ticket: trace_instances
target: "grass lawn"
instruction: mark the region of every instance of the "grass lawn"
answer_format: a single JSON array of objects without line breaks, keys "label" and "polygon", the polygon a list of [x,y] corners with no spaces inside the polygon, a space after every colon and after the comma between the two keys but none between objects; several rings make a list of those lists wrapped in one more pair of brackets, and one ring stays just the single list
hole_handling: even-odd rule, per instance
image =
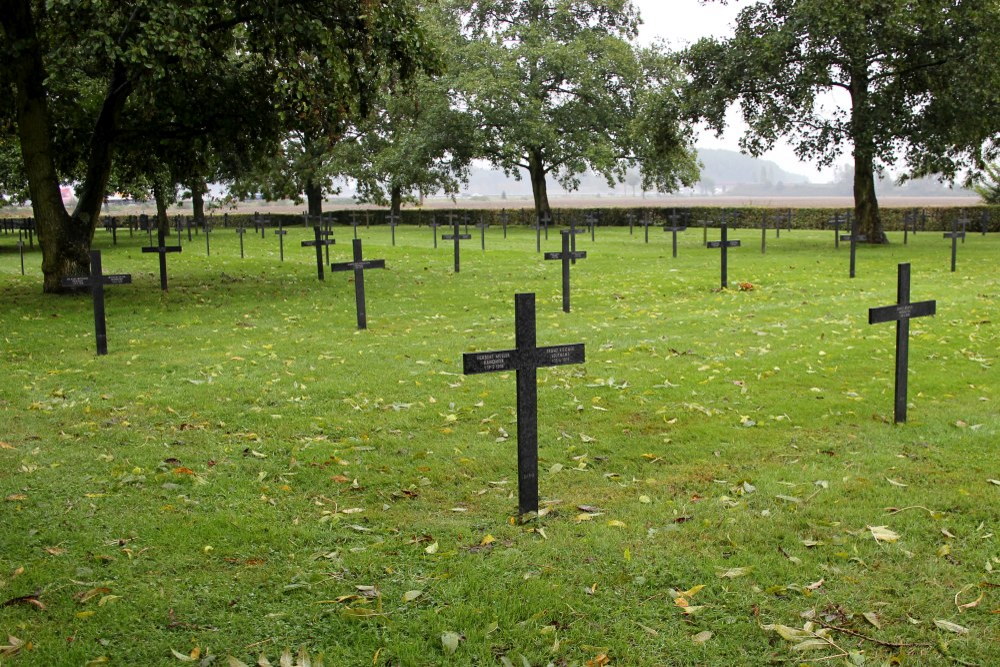
[{"label": "grass lawn", "polygon": [[[542,262],[532,230],[489,230],[485,255],[474,228],[456,275],[447,241],[432,249],[430,228],[398,228],[396,248],[383,227],[361,230],[367,258],[385,258],[389,270],[366,273],[369,331],[356,332],[352,274],[331,274],[319,284],[306,229],[290,229],[280,264],[277,237],[247,235],[243,261],[234,230],[216,229],[209,258],[201,236],[169,258],[170,292],[160,293],[155,256],[140,254],[146,236],[97,232],[106,273],[132,272],[134,285],[107,288],[109,356],[95,357],[90,299],[42,296],[37,252],[24,278],[10,237],[0,237],[0,602],[37,595],[0,607],[0,665],[171,664],[232,656],[247,663],[301,649],[331,665],[475,665],[999,664],[1000,652],[999,456],[1000,347],[1000,238],[969,235],[950,274],[950,243],[930,231],[884,248],[859,248],[857,280],[848,279],[848,249],[833,250],[832,232],[771,233],[762,256],[759,230],[734,231],[745,245],[729,255],[730,285],[750,281],[755,289],[719,291],[719,251],[704,249],[700,228],[682,233],[679,258],[671,259],[669,233],[601,229],[573,270],[573,313],[561,313],[559,262]],[[537,293],[539,345],[585,342],[587,363],[539,370],[540,520],[517,525],[514,373],[461,376],[462,352],[512,348],[515,292]],[[937,299],[938,315],[911,322],[909,424],[892,426],[894,326],[867,324],[867,308],[895,303],[896,264],[912,262],[912,300]],[[340,229],[330,260],[349,259],[351,229]],[[558,233],[542,249],[558,250]]]}]

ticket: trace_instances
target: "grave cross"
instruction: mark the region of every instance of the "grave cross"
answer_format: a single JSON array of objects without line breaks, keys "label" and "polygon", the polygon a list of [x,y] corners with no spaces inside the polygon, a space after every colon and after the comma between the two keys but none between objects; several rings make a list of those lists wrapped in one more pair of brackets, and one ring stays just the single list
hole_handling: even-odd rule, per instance
[{"label": "grave cross", "polygon": [[356,239],[358,238],[357,233],[357,229],[360,224],[360,221],[356,212],[351,212],[351,220],[350,224],[353,229],[353,238]]},{"label": "grave cross", "polygon": [[20,258],[21,276],[25,275],[24,262],[24,242],[21,234],[21,230],[19,228],[18,233],[18,239],[17,244],[19,251]]},{"label": "grave cross", "polygon": [[501,222],[503,231],[503,238],[506,239],[507,237],[507,233],[508,215],[505,209],[503,209],[500,215]]},{"label": "grave cross", "polygon": [[106,220],[105,226],[106,230],[111,232],[113,241],[113,245],[117,246],[117,233],[118,223],[117,219],[113,215]]},{"label": "grave cross", "polygon": [[683,220],[683,216],[678,215],[675,208],[669,217],[671,224],[663,226],[663,230],[666,231],[672,232],[672,255],[675,259],[678,255],[678,248],[677,233],[680,232],[686,231],[687,227],[678,224],[679,220]]},{"label": "grave cross", "polygon": [[428,226],[432,228],[434,249],[438,248],[438,233],[437,231],[438,227],[448,227],[447,223],[439,223],[436,216],[432,216],[431,222]]},{"label": "grave cross", "polygon": [[246,230],[242,222],[236,227],[235,232],[239,235],[241,259],[244,258],[244,237]]},{"label": "grave cross", "polygon": [[916,232],[917,212],[915,208],[904,212],[903,218],[904,238],[904,245],[908,245],[908,236],[911,231],[916,236]]},{"label": "grave cross", "polygon": [[210,225],[206,219],[203,223],[203,228],[206,244],[206,256],[210,256],[210,237],[213,229]]},{"label": "grave cross", "polygon": [[95,250],[90,252],[90,272],[89,276],[70,277],[62,279],[61,285],[65,287],[90,287],[93,304],[97,355],[107,355],[107,339],[104,294],[104,286],[128,284],[132,282],[130,274],[119,274],[103,275],[102,270],[101,255],[100,251]]},{"label": "grave cross", "polygon": [[630,236],[634,235],[633,234],[633,230],[635,222],[635,213],[631,211],[625,216],[628,222]]},{"label": "grave cross", "polygon": [[330,266],[333,272],[354,270],[357,318],[358,329],[367,329],[367,324],[365,291],[364,282],[364,271],[368,269],[385,269],[385,260],[362,260],[362,240],[353,238],[353,262],[335,263]]},{"label": "grave cross", "polygon": [[982,211],[980,215],[980,226],[982,235],[985,237],[989,229],[990,223],[990,212],[988,209]]},{"label": "grave cross", "polygon": [[166,253],[180,253],[182,250],[181,246],[165,246],[165,239],[163,229],[158,229],[158,246],[142,247],[141,250],[144,253],[159,253],[159,258],[160,278],[161,290],[165,291],[168,289],[167,282],[167,270]]},{"label": "grave cross", "polygon": [[278,224],[278,229],[273,232],[279,237],[279,245],[280,261],[284,262],[283,261],[283,249],[284,237],[288,231],[283,229],[283,223],[280,218]]},{"label": "grave cross", "polygon": [[910,318],[934,315],[936,311],[936,301],[929,301],[910,303],[910,263],[898,264],[897,295],[897,305],[869,309],[869,324],[874,324],[893,321],[897,322],[896,345],[894,422],[905,423],[907,416],[907,389],[909,322]]},{"label": "grave cross", "polygon": [[824,225],[826,227],[832,227],[834,230],[835,249],[839,249],[840,229],[846,222],[846,216],[842,217],[841,213],[835,213],[832,218],[827,221]]},{"label": "grave cross", "polygon": [[394,213],[390,213],[387,217],[388,225],[391,230],[391,242],[392,246],[396,246],[395,233],[395,228],[401,224],[401,220],[400,216]]},{"label": "grave cross", "polygon": [[177,233],[177,244],[180,245],[182,244],[181,232],[182,232],[184,226],[183,221],[180,216],[175,216],[174,224],[174,228]]},{"label": "grave cross", "polygon": [[786,230],[790,233],[791,230],[792,210],[787,208],[784,213],[777,214],[775,224],[776,238],[780,238],[781,226],[782,222],[785,222],[786,226]]},{"label": "grave cross", "polygon": [[[576,220],[571,219],[569,226],[569,230],[566,230],[568,233],[570,241],[570,250],[574,255],[576,252],[576,236],[585,231],[576,227]],[[575,265],[577,259],[571,255],[570,259],[571,263]]]},{"label": "grave cross", "polygon": [[541,252],[541,234],[544,227],[545,239],[548,240],[548,227],[551,222],[551,217],[548,212],[538,217],[533,228],[536,230],[536,252]]},{"label": "grave cross", "polygon": [[[964,229],[966,221],[965,219],[959,220],[955,219],[952,224],[952,231],[943,234],[943,238],[949,238],[952,240],[951,261],[951,272],[956,272],[957,254],[957,239],[962,237],[963,243],[966,233]],[[963,230],[959,233],[958,228],[958,224],[963,224]]]},{"label": "grave cross", "polygon": [[728,230],[726,222],[724,220],[721,226],[721,240],[706,243],[708,248],[721,248],[721,288],[727,288],[728,284],[728,248],[733,247],[740,247],[741,243],[739,240],[728,240]]},{"label": "grave cross", "polygon": [[646,218],[636,223],[644,228],[645,238],[645,243],[648,244],[649,240],[649,227],[655,225],[656,223],[652,218],[650,213],[648,211]]},{"label": "grave cross", "polygon": [[570,249],[570,239],[571,235],[568,230],[561,230],[562,252],[548,252],[544,254],[544,260],[561,260],[562,264],[562,306],[564,312],[570,313],[570,260],[586,258],[587,254],[585,251],[578,252]]},{"label": "grave cross", "polygon": [[595,229],[598,223],[599,219],[597,212],[591,212],[587,214],[586,223],[590,230],[591,237],[591,241],[594,242],[595,240]]},{"label": "grave cross", "polygon": [[455,273],[460,272],[460,240],[471,240],[471,235],[460,233],[459,227],[460,222],[450,213],[451,223],[453,230],[453,234],[446,234],[442,236],[443,240],[454,240],[454,269]]},{"label": "grave cross", "polygon": [[537,404],[537,369],[541,367],[585,363],[585,345],[580,344],[546,347],[536,347],[536,336],[535,295],[531,293],[515,294],[515,317],[516,349],[463,354],[463,373],[467,375],[491,372],[516,371],[517,397],[518,497],[519,517],[538,512],[538,427]]},{"label": "grave cross", "polygon": [[301,241],[301,247],[316,247],[316,256],[318,276],[318,280],[324,280],[324,265],[323,248],[335,244],[335,239],[323,238],[330,232],[324,232],[318,225],[313,227],[315,240],[311,241]]},{"label": "grave cross", "polygon": [[481,240],[481,248],[484,252],[485,248],[485,232],[491,225],[486,221],[481,213],[479,222],[474,226],[480,230]]},{"label": "grave cross", "polygon": [[963,209],[962,213],[962,217],[957,220],[958,224],[962,226],[961,234],[962,232],[961,240],[964,245],[965,242],[965,237],[967,230],[967,226],[969,225],[970,221],[967,216],[967,212]]},{"label": "grave cross", "polygon": [[849,276],[853,279],[856,275],[856,248],[859,241],[866,241],[866,236],[858,234],[857,227],[857,218],[851,217],[851,234],[843,235],[839,237],[841,241],[850,241],[850,263]]}]

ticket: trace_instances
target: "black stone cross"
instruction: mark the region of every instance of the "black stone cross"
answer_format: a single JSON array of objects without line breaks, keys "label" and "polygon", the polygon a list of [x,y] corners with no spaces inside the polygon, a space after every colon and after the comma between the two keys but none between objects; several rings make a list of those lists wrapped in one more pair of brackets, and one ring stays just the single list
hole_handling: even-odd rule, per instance
[{"label": "black stone cross", "polygon": [[22,276],[25,275],[24,262],[24,246],[25,244],[22,235],[21,229],[18,229],[18,238],[17,245],[19,249],[20,260],[21,274]]},{"label": "black stone cross", "polygon": [[589,212],[586,218],[586,223],[590,230],[591,237],[591,241],[594,242],[595,240],[595,230],[599,220],[598,213],[596,212]]},{"label": "black stone cross", "polygon": [[284,237],[288,231],[283,229],[283,224],[280,218],[278,224],[278,229],[273,232],[279,237],[279,245],[280,261],[284,262],[283,261],[283,249]]},{"label": "black stone cross", "polygon": [[246,232],[246,228],[245,228],[242,223],[236,227],[235,232],[239,235],[240,243],[240,247],[241,259],[244,258],[244,236]]},{"label": "black stone cross", "polygon": [[912,209],[904,212],[903,217],[904,239],[904,245],[908,245],[908,236],[911,231],[916,236],[916,226],[918,213],[916,209]]},{"label": "black stone cross", "polygon": [[89,276],[70,277],[62,279],[61,285],[67,287],[90,287],[93,304],[97,355],[107,355],[107,339],[104,294],[104,286],[130,284],[132,279],[130,274],[119,274],[103,275],[102,270],[101,255],[100,251],[95,250],[90,252],[90,272]]},{"label": "black stone cross", "polygon": [[780,238],[781,226],[782,222],[785,222],[787,232],[791,231],[792,209],[786,209],[784,213],[777,214],[775,224],[776,238]]},{"label": "black stone cross", "polygon": [[846,223],[846,219],[839,213],[835,213],[832,218],[825,223],[824,226],[833,228],[834,230],[835,249],[839,249],[840,232],[840,228]]},{"label": "black stone cross", "polygon": [[741,243],[739,240],[728,240],[728,227],[724,220],[721,226],[721,241],[716,241],[708,242],[707,247],[712,249],[721,248],[721,288],[728,288],[728,248],[733,247],[740,247]]},{"label": "black stone cross", "polygon": [[324,280],[324,265],[323,248],[336,244],[335,239],[323,238],[330,232],[324,232],[318,225],[313,227],[315,240],[311,241],[301,241],[301,247],[316,247],[316,256],[318,276],[318,280]]},{"label": "black stone cross", "polygon": [[167,270],[166,253],[180,253],[182,250],[181,246],[165,246],[165,239],[163,229],[158,229],[158,246],[142,247],[141,250],[144,253],[159,253],[159,258],[160,278],[161,290],[165,291],[168,289],[167,282]]},{"label": "black stone cross", "polygon": [[358,329],[367,329],[366,304],[364,282],[364,271],[368,269],[385,269],[385,260],[362,260],[362,240],[353,238],[353,262],[336,263],[330,266],[333,272],[354,270]]},{"label": "black stone cross", "polygon": [[393,213],[390,213],[387,217],[388,225],[391,230],[391,242],[392,246],[396,246],[395,232],[395,228],[401,224],[400,216]]},{"label": "black stone cross", "polygon": [[[951,261],[951,272],[956,272],[957,254],[957,241],[960,237],[964,241],[966,233],[964,229],[967,220],[964,219],[960,220],[954,219],[952,225],[952,231],[943,234],[943,238],[949,238],[952,240]],[[958,232],[958,225],[963,223],[963,230]]]},{"label": "black stone cross", "polygon": [[480,230],[481,240],[481,249],[485,251],[485,232],[491,225],[486,221],[481,213],[479,222],[474,226]]},{"label": "black stone cross", "polygon": [[635,220],[635,213],[630,211],[626,216],[628,223],[630,236],[632,236],[634,228]]},{"label": "black stone cross", "polygon": [[544,254],[544,260],[561,260],[562,264],[562,306],[564,312],[570,313],[570,260],[586,258],[587,255],[585,251],[578,252],[570,249],[570,241],[571,235],[569,230],[561,230],[562,252],[548,252]]},{"label": "black stone cross", "polygon": [[350,224],[353,229],[353,238],[356,239],[358,238],[357,233],[357,229],[360,224],[360,221],[356,212],[351,212],[351,220]]},{"label": "black stone cross", "polygon": [[577,253],[576,252],[576,236],[584,231],[583,229],[577,228],[575,220],[571,219],[569,226],[568,233],[570,241],[570,246],[571,256],[570,258],[571,264],[575,264],[577,259],[571,255]]},{"label": "black stone cross", "polygon": [[503,238],[506,239],[507,237],[507,233],[508,215],[505,209],[503,209],[500,215],[501,222],[503,231]]},{"label": "black stone cross", "polygon": [[455,273],[460,272],[460,240],[471,240],[471,235],[461,233],[459,228],[460,224],[458,220],[452,215],[450,215],[453,234],[447,234],[442,236],[443,240],[454,240],[454,269]]},{"label": "black stone cross", "polygon": [[116,217],[112,216],[106,220],[105,226],[106,230],[112,232],[113,245],[117,246],[117,234],[118,222]]},{"label": "black stone cross", "polygon": [[[762,254],[766,254],[766,234],[768,227],[768,213],[767,209],[762,209],[762,226],[761,249]],[[780,234],[780,220],[776,224]]]},{"label": "black stone cross", "polygon": [[980,226],[982,235],[985,237],[989,229],[990,223],[990,210],[982,210],[980,216]]},{"label": "black stone cross", "polygon": [[849,274],[850,278],[855,278],[856,274],[856,248],[859,241],[866,241],[866,236],[858,234],[857,227],[857,218],[851,217],[851,233],[839,237],[841,241],[850,241],[850,265]]},{"label": "black stone cross", "polygon": [[672,223],[663,227],[664,231],[672,232],[672,255],[675,259],[678,255],[678,248],[677,233],[680,232],[686,231],[687,226],[677,224],[684,217],[676,213],[676,208],[669,217]]},{"label": "black stone cross", "polygon": [[650,213],[647,212],[647,217],[637,223],[639,225],[644,227],[645,237],[645,243],[648,244],[649,240],[649,227],[657,224],[652,218]]},{"label": "black stone cross", "polygon": [[203,229],[205,237],[206,245],[206,256],[210,256],[210,237],[213,229],[210,225],[206,219],[203,223]]},{"label": "black stone cross", "polygon": [[465,375],[515,370],[516,374],[517,397],[518,497],[519,517],[538,512],[538,428],[537,405],[537,369],[541,367],[585,363],[585,344],[579,344],[545,347],[536,347],[535,295],[531,293],[515,294],[515,317],[516,349],[463,354],[463,371]]},{"label": "black stone cross", "polygon": [[536,252],[541,252],[541,235],[543,228],[545,233],[545,239],[548,240],[548,227],[551,222],[551,217],[549,213],[547,213],[538,217],[534,226],[536,233]]},{"label": "black stone cross", "polygon": [[898,264],[897,295],[897,305],[869,309],[869,324],[874,324],[893,321],[897,322],[895,378],[895,398],[894,419],[895,423],[905,423],[907,415],[907,388],[909,319],[936,314],[936,301],[929,301],[910,303],[910,263]]},{"label": "black stone cross", "polygon": [[177,244],[180,245],[182,244],[182,240],[181,233],[184,227],[183,220],[181,216],[175,216],[174,224],[174,228],[177,233]]},{"label": "black stone cross", "polygon": [[434,249],[438,248],[438,233],[437,231],[438,227],[448,227],[447,223],[439,223],[436,216],[432,216],[431,222],[428,226],[432,228]]}]

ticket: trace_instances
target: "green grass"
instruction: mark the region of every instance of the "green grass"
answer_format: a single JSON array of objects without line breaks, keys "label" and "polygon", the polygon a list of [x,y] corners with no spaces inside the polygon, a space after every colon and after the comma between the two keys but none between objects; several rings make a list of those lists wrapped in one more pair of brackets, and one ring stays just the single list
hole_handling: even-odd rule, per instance
[{"label": "green grass", "polygon": [[[390,247],[388,228],[363,230],[366,258],[386,258],[388,270],[367,272],[369,331],[356,332],[353,288],[346,273],[316,281],[313,249],[298,248],[307,231],[291,230],[281,265],[276,238],[247,235],[244,261],[233,230],[216,229],[209,259],[200,236],[169,260],[171,290],[160,293],[155,258],[138,252],[143,239],[97,233],[106,272],[132,272],[135,283],[107,290],[109,357],[95,357],[90,300],[40,295],[39,256],[33,253],[24,279],[8,238],[0,237],[0,369],[0,545],[0,601],[37,593],[41,603],[0,606],[0,634],[31,642],[3,665],[78,665],[106,656],[111,665],[180,664],[171,651],[274,661],[286,646],[325,655],[326,665],[523,664],[617,664],[626,665],[845,664],[834,647],[801,651],[764,625],[804,626],[808,618],[852,631],[830,634],[837,647],[870,664],[998,664],[1000,653],[997,462],[999,238],[971,236],[960,249],[958,274],[949,273],[949,244],[934,233],[859,252],[857,280],[847,279],[848,248],[832,249],[832,232],[791,232],[759,252],[759,231],[737,231],[745,245],[730,254],[730,282],[752,281],[753,291],[718,291],[718,252],[701,248],[701,229],[681,234],[680,258],[671,260],[669,234],[601,230],[573,271],[573,314],[560,312],[559,267],[535,254],[533,231],[490,229],[484,255],[475,229],[454,275],[449,243],[432,250],[430,229],[397,229],[397,248]],[[462,352],[513,347],[513,293],[537,292],[539,345],[586,342],[587,364],[539,370],[540,491],[548,513],[534,524],[516,526],[514,374],[461,376]],[[893,325],[868,326],[866,309],[895,301],[896,263],[913,262],[913,300],[938,299],[938,315],[912,323],[909,424],[892,426]],[[331,260],[344,262],[350,251],[350,228],[339,230]],[[878,543],[868,527],[888,526],[900,540]],[[448,631],[464,636],[453,655],[441,643]],[[695,586],[705,586],[688,599],[689,615],[674,599]],[[936,619],[959,624],[967,635],[940,629]]]}]

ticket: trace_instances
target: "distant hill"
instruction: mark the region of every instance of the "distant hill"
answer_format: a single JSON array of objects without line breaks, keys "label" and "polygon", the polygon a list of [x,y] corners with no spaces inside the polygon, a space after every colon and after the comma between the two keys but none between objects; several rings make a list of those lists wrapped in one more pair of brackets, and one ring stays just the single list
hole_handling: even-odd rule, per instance
[{"label": "distant hill", "polygon": [[786,171],[773,161],[756,158],[734,151],[718,149],[699,149],[698,155],[702,165],[702,181],[713,181],[717,187],[724,188],[729,186],[750,184],[769,185],[781,183],[788,185],[809,183],[807,176]]}]

